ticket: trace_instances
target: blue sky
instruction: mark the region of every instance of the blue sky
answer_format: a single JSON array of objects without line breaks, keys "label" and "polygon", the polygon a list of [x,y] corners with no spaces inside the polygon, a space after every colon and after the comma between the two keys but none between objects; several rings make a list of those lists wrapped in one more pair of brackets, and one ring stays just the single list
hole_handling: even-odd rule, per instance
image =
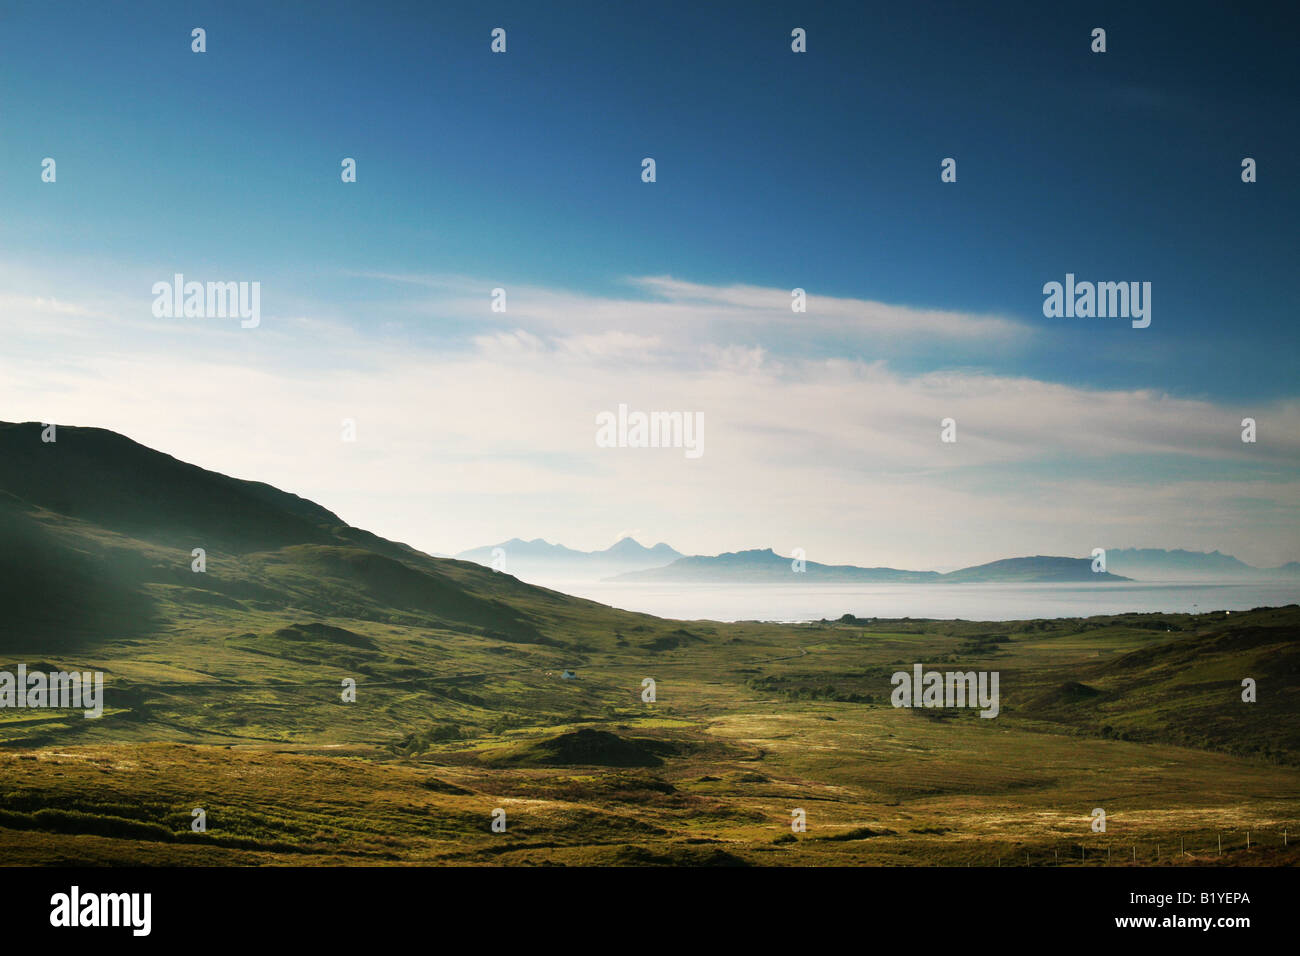
[{"label": "blue sky", "polygon": [[[1009,4],[994,10],[922,3],[877,10],[861,4],[196,4],[15,4],[0,19],[0,280],[12,303],[56,300],[122,324],[109,339],[177,368],[227,349],[237,364],[319,371],[374,364],[387,346],[478,362],[497,337],[599,335],[603,309],[572,323],[531,310],[489,327],[463,310],[479,289],[537,290],[567,307],[664,301],[651,276],[689,284],[683,307],[739,286],[952,314],[933,334],[892,335],[896,315],[870,336],[849,320],[817,326],[761,314],[720,323],[707,309],[688,335],[630,322],[616,330],[673,361],[696,348],[762,353],[782,382],[826,381],[816,363],[885,364],[889,375],[913,383],[944,375],[1175,403],[1222,413],[1225,427],[1263,407],[1293,415],[1297,396],[1294,300],[1297,135],[1294,24],[1215,7]],[[1289,446],[1261,464],[1194,447],[1112,448],[1078,462],[1064,440],[1052,455],[968,462],[947,488],[1069,475],[1126,486],[1143,478],[1268,481],[1290,489],[1297,475]],[[335,349],[250,346],[237,329],[204,327],[185,342],[136,327],[150,301],[141,291],[179,270],[194,278],[261,280],[267,336],[291,336],[291,321],[327,322]],[[1041,286],[1070,272],[1082,279],[1152,282],[1152,327],[1137,331],[1120,319],[1044,319]],[[516,447],[507,430],[466,458],[499,455],[580,472],[580,459],[565,448]],[[597,531],[550,498],[560,518],[535,533],[592,545],[638,518],[611,513]],[[75,365],[75,351],[48,321],[44,343],[30,329],[10,339],[13,362],[52,344]],[[490,526],[420,543],[436,551],[482,544],[526,529]],[[998,335],[961,335],[961,315],[1009,322]],[[179,412],[171,430],[154,433],[170,450],[195,428]],[[277,472],[275,459],[247,457],[221,470]],[[339,183],[341,157],[357,158],[358,183]],[[489,53],[490,29],[508,30],[508,53]],[[1258,160],[1259,183],[1239,181],[1243,156]],[[39,181],[42,157],[58,159],[58,183]],[[957,159],[958,183],[939,182],[940,159]],[[790,53],[790,30],[807,29],[808,54]],[[61,406],[83,422],[112,405]],[[1107,29],[1108,53],[1090,53],[1090,30]],[[189,31],[206,28],[208,53],[191,53]],[[826,536],[837,560],[868,557]],[[643,156],[656,158],[658,182],[640,182]],[[735,520],[767,543],[757,513]],[[126,410],[107,427],[147,428]],[[42,381],[27,361],[25,401]],[[1155,529],[1123,544],[1164,544]],[[67,393],[79,365],[47,393]],[[359,501],[348,518],[362,524],[370,508]],[[661,538],[687,533],[665,517]],[[1275,540],[1268,555],[1300,557]],[[1195,540],[1221,547],[1211,528]]]}]

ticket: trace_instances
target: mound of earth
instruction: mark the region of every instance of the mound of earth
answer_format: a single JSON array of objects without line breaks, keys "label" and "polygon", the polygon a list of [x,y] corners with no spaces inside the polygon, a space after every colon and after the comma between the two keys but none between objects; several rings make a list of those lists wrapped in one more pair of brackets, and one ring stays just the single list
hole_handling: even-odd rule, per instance
[{"label": "mound of earth", "polygon": [[672,744],[654,739],[625,737],[606,731],[584,728],[541,740],[531,741],[485,754],[481,759],[494,764],[524,767],[529,766],[564,766],[585,765],[615,767],[650,767],[663,765],[663,757],[678,752]]},{"label": "mound of earth", "polygon": [[1076,681],[1068,681],[1039,695],[1030,701],[1026,709],[1030,713],[1086,703],[1105,696],[1103,691],[1095,687]]},{"label": "mound of earth", "polygon": [[681,627],[667,634],[647,642],[642,642],[641,647],[655,653],[662,651],[673,650],[695,643],[701,642],[703,639]]},{"label": "mound of earth", "polygon": [[637,866],[746,867],[751,865],[747,860],[721,849],[689,846],[670,846],[666,852],[656,852],[643,846],[625,845],[615,852],[613,863],[620,866]]},{"label": "mound of earth", "polygon": [[301,624],[296,623],[275,631],[273,636],[283,640],[300,641],[321,641],[359,648],[375,649],[376,645],[371,639],[342,628],[322,623],[317,622]]}]

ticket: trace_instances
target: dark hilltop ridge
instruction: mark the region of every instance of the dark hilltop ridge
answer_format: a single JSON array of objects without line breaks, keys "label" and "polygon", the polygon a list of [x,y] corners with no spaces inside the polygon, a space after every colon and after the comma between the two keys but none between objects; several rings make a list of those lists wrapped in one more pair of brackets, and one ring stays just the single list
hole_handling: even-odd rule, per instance
[{"label": "dark hilltop ridge", "polygon": [[[355,527],[311,501],[260,482],[237,479],[184,462],[108,430],[58,425],[56,442],[43,442],[39,423],[0,423],[0,601],[5,609],[0,649],[34,639],[42,648],[77,647],[105,639],[159,632],[199,607],[231,613],[333,617],[452,626],[517,644],[546,644],[571,631],[566,622],[618,615],[621,621],[641,617],[533,586],[467,561],[437,558]],[[206,572],[193,572],[194,549],[203,549]]]}]

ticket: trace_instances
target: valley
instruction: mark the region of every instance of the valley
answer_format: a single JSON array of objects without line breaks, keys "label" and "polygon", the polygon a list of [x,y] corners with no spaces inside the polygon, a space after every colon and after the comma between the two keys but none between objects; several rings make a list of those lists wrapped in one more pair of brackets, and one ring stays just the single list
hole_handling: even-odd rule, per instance
[{"label": "valley", "polygon": [[[1300,804],[1300,608],[991,622],[858,617],[866,608],[806,625],[667,620],[567,597],[470,562],[436,558],[366,533],[299,497],[188,466],[108,432],[60,427],[57,448],[42,447],[35,425],[0,426],[1,669],[103,672],[102,717],[87,720],[79,711],[0,709],[0,860],[6,864],[313,865],[1067,865],[1293,863]],[[1001,702],[994,720],[967,709],[893,707],[891,675],[914,668],[998,673]],[[206,548],[206,572],[191,570],[191,548]],[[1107,832],[1091,831],[1093,808],[1106,810]],[[1257,702],[1241,700],[1243,678],[1257,682]],[[205,811],[206,831],[191,829],[195,809]],[[655,680],[655,700],[642,699],[643,679]],[[804,811],[806,831],[792,830],[793,811]],[[494,812],[504,810],[505,832],[492,831]],[[34,456],[67,453],[58,467]]]}]

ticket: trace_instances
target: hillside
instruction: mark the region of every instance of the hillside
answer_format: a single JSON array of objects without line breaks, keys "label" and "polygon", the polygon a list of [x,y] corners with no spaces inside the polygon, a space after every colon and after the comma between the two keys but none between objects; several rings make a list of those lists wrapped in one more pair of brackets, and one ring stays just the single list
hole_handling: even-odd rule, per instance
[{"label": "hillside", "polygon": [[[1166,625],[1165,638],[1108,659],[1084,662],[1060,675],[1062,682],[1028,699],[1023,714],[1082,727],[1094,733],[1131,740],[1175,741],[1181,744],[1294,762],[1300,757],[1300,659],[1294,608],[1226,615],[1221,613],[1195,620],[1189,632],[1170,639],[1180,622],[1153,616],[1145,620]],[[1256,682],[1257,701],[1248,705],[1241,700],[1243,678]]]},{"label": "hillside", "polygon": [[[315,616],[453,629],[506,642],[563,646],[572,640],[574,620],[635,627],[643,618],[525,584],[470,562],[434,558],[351,526],[320,505],[264,484],[236,479],[181,462],[107,430],[62,426],[55,443],[42,443],[37,423],[0,425],[0,591],[6,612],[0,627],[0,649],[48,651],[93,647],[104,640],[174,635],[195,622],[197,608],[210,623],[243,615],[280,616],[285,624]],[[206,550],[206,572],[192,571],[193,548]]]}]

